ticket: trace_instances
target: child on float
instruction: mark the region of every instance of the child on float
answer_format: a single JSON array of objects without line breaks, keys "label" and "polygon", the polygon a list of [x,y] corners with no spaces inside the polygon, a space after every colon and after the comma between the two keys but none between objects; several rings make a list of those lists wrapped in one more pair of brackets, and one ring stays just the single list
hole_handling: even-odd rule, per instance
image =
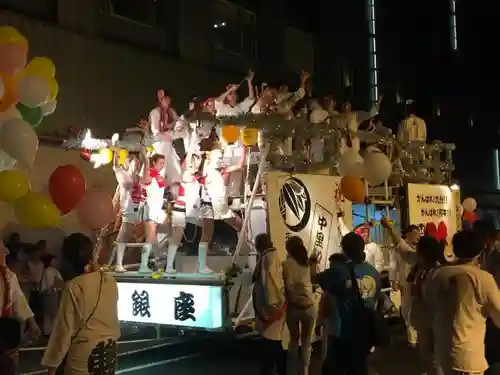
[{"label": "child on float", "polygon": [[180,181],[181,171],[179,158],[173,146],[172,133],[179,119],[179,117],[171,105],[171,96],[163,90],[158,90],[157,95],[157,107],[152,110],[149,116],[150,130],[156,141],[153,144],[154,154],[164,155],[164,166],[160,173],[162,177],[168,177],[170,183],[175,183]]},{"label": "child on float", "polygon": [[171,220],[172,232],[168,247],[166,273],[175,273],[174,263],[176,254],[182,240],[187,220],[192,219],[197,220],[199,216],[200,200],[200,192],[201,186],[198,174],[202,160],[201,155],[197,153],[188,153],[183,165],[183,173],[177,198],[172,207],[172,215]]},{"label": "child on float", "polygon": [[220,147],[212,150],[205,161],[203,169],[201,196],[200,212],[202,220],[202,233],[199,245],[199,273],[212,273],[211,269],[207,267],[207,260],[208,248],[212,238],[214,227],[214,220],[223,220],[238,231],[240,230],[242,225],[241,218],[233,213],[229,206],[228,201],[227,187],[230,174],[243,169],[246,156],[246,148],[243,149],[239,163],[234,165],[223,167],[223,160],[224,154]]},{"label": "child on float", "polygon": [[[145,235],[145,243],[142,248],[141,257],[141,261],[139,273],[148,273],[153,271],[148,266],[149,257],[154,245],[157,241],[157,226],[166,223],[167,215],[163,209],[165,189],[167,186],[167,182],[161,173],[165,166],[165,156],[158,154],[153,154],[149,159],[149,166],[145,163],[142,167],[140,175],[140,180],[145,197],[143,202],[139,211],[140,219],[144,223]],[[146,150],[142,148],[141,153],[143,158],[147,160]]]},{"label": "child on float", "polygon": [[[118,184],[119,194],[119,202],[121,214],[121,224],[116,241],[116,261],[115,272],[127,272],[123,265],[123,260],[128,241],[135,225],[141,222],[140,213],[140,208],[145,199],[140,179],[141,161],[138,155],[130,152],[122,166],[119,162],[119,154],[114,152],[113,167]],[[146,157],[141,163],[148,163]]]}]

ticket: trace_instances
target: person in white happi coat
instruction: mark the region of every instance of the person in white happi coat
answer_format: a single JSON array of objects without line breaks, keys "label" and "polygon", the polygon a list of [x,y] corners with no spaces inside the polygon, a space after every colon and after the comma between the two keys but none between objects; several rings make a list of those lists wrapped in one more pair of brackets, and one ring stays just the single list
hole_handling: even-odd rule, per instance
[{"label": "person in white happi coat", "polygon": [[285,356],[282,344],[282,339],[285,323],[286,311],[285,288],[283,276],[283,265],[277,250],[273,246],[270,237],[267,233],[260,233],[255,240],[255,246],[259,255],[258,261],[252,277],[253,285],[252,300],[256,318],[256,327],[263,340],[262,344],[263,348],[261,359],[262,363],[261,375],[285,375],[286,371],[285,360]]},{"label": "person in white happi coat", "polygon": [[118,290],[116,281],[112,276],[100,271],[98,266],[93,265],[93,247],[87,245],[82,247],[73,249],[76,254],[72,260],[71,266],[77,276],[67,282],[63,292],[60,306],[49,341],[44,353],[42,364],[47,367],[49,375],[85,375],[102,374],[113,375],[116,369],[117,351],[117,341],[120,336],[120,328],[117,309],[118,299]]},{"label": "person in white happi coat", "polygon": [[378,113],[378,109],[382,101],[383,96],[379,96],[377,104],[372,106],[369,112],[363,111],[353,111],[351,103],[348,101],[344,102],[340,119],[341,124],[344,126],[347,133],[347,137],[341,140],[341,152],[342,154],[348,150],[352,150],[359,153],[360,149],[360,140],[357,136],[358,128],[361,123],[377,115]]},{"label": "person in white happi coat", "polygon": [[[140,175],[140,182],[144,191],[145,198],[139,209],[140,220],[144,223],[146,241],[142,248],[141,257],[141,264],[139,270],[140,273],[147,273],[152,271],[148,265],[149,257],[155,243],[157,243],[157,229],[159,225],[166,224],[167,216],[163,208],[165,191],[168,185],[166,179],[160,174],[165,165],[165,156],[158,154],[154,154],[149,159],[149,166],[144,162]],[[147,159],[144,148],[142,151],[142,158]]]},{"label": "person in white happi coat", "polygon": [[211,273],[212,271],[207,265],[207,260],[208,248],[213,236],[214,224],[214,220],[222,220],[233,227],[238,233],[241,229],[242,221],[230,208],[228,202],[228,193],[227,188],[229,180],[231,174],[239,171],[243,168],[246,156],[246,149],[244,148],[238,164],[234,164],[226,167],[222,167],[224,154],[221,149],[215,148],[209,154],[203,167],[200,211],[202,222],[202,233],[199,245],[199,273]]},{"label": "person in white happi coat", "polygon": [[[182,240],[187,222],[191,220],[196,222],[199,218],[200,200],[200,192],[201,186],[198,174],[202,160],[201,155],[194,153],[188,153],[183,166],[184,170],[179,189],[179,193],[172,207],[172,215],[171,219],[172,233],[168,246],[166,270],[167,273],[175,273],[174,263],[176,254]],[[201,254],[200,264],[204,262],[203,257],[206,254]]]},{"label": "person in white happi coat", "polygon": [[48,337],[52,331],[54,321],[58,311],[59,305],[59,291],[64,287],[64,282],[60,273],[55,266],[56,263],[55,258],[52,254],[45,254],[41,257],[44,264],[44,269],[40,285],[40,292],[42,296],[43,316],[43,334]]},{"label": "person in white happi coat", "polygon": [[398,127],[397,140],[401,143],[408,141],[417,141],[426,142],[427,137],[427,133],[426,124],[424,120],[416,115],[416,106],[414,100],[407,100],[406,107],[407,117],[400,123]]},{"label": "person in white happi coat", "polygon": [[[29,306],[27,299],[22,291],[16,276],[6,265],[6,257],[10,251],[4,245],[3,241],[0,241],[0,318],[14,318],[27,326],[28,332],[31,338],[37,340],[40,335],[40,330],[34,318],[34,315]],[[18,352],[15,350],[5,354],[8,357],[1,359],[14,368],[17,367],[18,357]]]},{"label": "person in white happi coat", "polygon": [[173,140],[170,131],[173,131],[179,119],[179,117],[171,105],[171,97],[163,90],[158,90],[157,95],[158,105],[150,113],[149,117],[150,127],[150,131],[157,141],[153,143],[154,153],[165,156],[165,165],[161,172],[162,176],[168,179],[169,183],[177,183],[180,179],[181,171],[179,158],[173,146]]},{"label": "person in white happi coat", "polygon": [[407,280],[413,265],[414,265],[414,260],[411,253],[409,251],[405,251],[406,244],[412,248],[415,248],[421,236],[419,228],[414,225],[410,225],[404,234],[405,246],[401,251],[397,251],[391,252],[390,259],[389,279],[393,290],[401,292],[401,312],[407,328],[407,340],[410,346],[417,346],[417,332],[410,322],[411,308],[411,303],[412,299],[410,287]]},{"label": "person in white happi coat", "polygon": [[[142,186],[140,180],[141,161],[138,155],[131,153],[128,155],[123,165],[119,165],[119,154],[114,152],[113,167],[118,184],[119,201],[121,216],[121,223],[116,242],[116,263],[115,272],[127,272],[123,265],[123,261],[128,239],[133,230],[134,225],[141,223],[139,211],[141,205],[145,199]],[[147,163],[147,158],[141,162]]]},{"label": "person in white happi coat", "polygon": [[[237,90],[240,85],[228,85],[226,91],[213,102],[217,117],[236,116],[248,113],[254,104],[255,102],[255,90],[253,84],[254,73],[250,70],[246,79],[248,90],[248,96],[242,101],[238,103]],[[231,173],[228,180],[228,192],[230,196],[239,195],[241,192],[241,188],[243,177],[243,171],[239,170]],[[231,164],[235,163],[233,159],[239,159],[243,151],[244,147],[240,139],[233,144],[229,145],[225,144],[224,153],[224,158]],[[221,136],[220,129],[217,129],[220,142],[225,143],[225,140]]]}]

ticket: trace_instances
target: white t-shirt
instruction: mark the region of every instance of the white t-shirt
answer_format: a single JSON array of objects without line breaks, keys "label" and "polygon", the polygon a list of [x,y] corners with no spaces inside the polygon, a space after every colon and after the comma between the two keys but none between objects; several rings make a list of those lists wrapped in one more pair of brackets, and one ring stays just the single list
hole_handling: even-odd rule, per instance
[{"label": "white t-shirt", "polygon": [[166,182],[160,177],[152,177],[152,181],[148,184],[144,184],[143,187],[146,193],[146,202],[150,208],[157,209],[155,208],[161,209],[163,205],[164,195],[165,190],[166,186]]},{"label": "white t-shirt", "polygon": [[366,256],[365,261],[370,264],[376,268],[378,272],[382,272],[384,269],[384,258],[383,253],[381,249],[376,243],[373,242],[366,244],[364,250]]},{"label": "white t-shirt", "polygon": [[235,116],[249,112],[251,108],[255,101],[255,100],[248,97],[242,101],[234,106],[234,107],[230,105],[216,100],[214,103],[215,108],[217,117],[228,116]]},{"label": "white t-shirt", "polygon": [[55,288],[57,283],[63,281],[63,279],[59,271],[55,268],[51,266],[46,268],[45,269],[42,276],[40,291],[47,291],[51,290]]},{"label": "white t-shirt", "polygon": [[132,177],[124,169],[120,167],[121,168],[115,168],[115,174],[119,185],[120,201],[120,207],[122,212],[133,212],[145,198],[143,193],[141,184],[137,181],[133,182]]},{"label": "white t-shirt", "polygon": [[[157,107],[150,111],[149,117],[152,135],[156,135],[161,132],[160,120],[161,116],[160,107]],[[169,128],[173,128],[174,123],[178,120],[179,117],[176,112],[173,108],[170,108],[169,110],[171,114],[171,123],[167,124]]]}]

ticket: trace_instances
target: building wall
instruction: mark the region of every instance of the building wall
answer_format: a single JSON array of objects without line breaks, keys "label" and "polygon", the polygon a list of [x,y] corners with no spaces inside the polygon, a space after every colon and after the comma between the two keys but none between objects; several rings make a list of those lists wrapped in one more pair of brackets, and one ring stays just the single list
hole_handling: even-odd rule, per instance
[{"label": "building wall", "polygon": [[[0,24],[10,24],[26,36],[30,44],[29,56],[47,56],[53,60],[57,69],[57,77],[60,87],[58,107],[54,115],[46,118],[39,130],[44,133],[64,132],[70,126],[89,127],[97,134],[108,134],[134,125],[154,107],[157,88],[164,88],[172,94],[175,107],[180,111],[185,109],[189,97],[196,95],[201,97],[214,96],[221,93],[227,83],[241,81],[249,67],[255,69],[257,55],[232,54],[228,51],[212,48],[216,0],[163,0],[178,17],[170,16],[162,27],[152,27],[111,15],[108,0],[67,0],[63,1],[43,0],[43,4],[55,11],[40,11],[40,3],[29,0],[1,0],[0,4],[9,10],[0,10]],[[265,40],[257,45],[269,69],[257,70],[258,74],[272,74],[283,70],[284,52],[279,37],[284,35],[284,29],[275,33],[273,27],[280,28],[281,24],[265,25],[277,8],[263,4],[259,11],[270,15],[259,20],[259,25],[275,36],[273,47]]]}]

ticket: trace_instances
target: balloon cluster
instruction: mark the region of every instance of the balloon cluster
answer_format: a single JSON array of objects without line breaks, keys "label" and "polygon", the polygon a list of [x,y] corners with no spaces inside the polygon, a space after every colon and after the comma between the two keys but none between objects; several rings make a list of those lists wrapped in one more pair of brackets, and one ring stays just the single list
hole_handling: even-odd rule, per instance
[{"label": "balloon cluster", "polygon": [[56,99],[59,89],[55,76],[56,69],[54,63],[46,57],[35,57],[27,65],[28,43],[25,37],[15,29],[9,26],[0,26],[0,112],[10,112],[11,117],[17,115],[32,126],[36,127],[40,124],[44,116],[50,115],[55,111],[57,104]]},{"label": "balloon cluster", "polygon": [[41,193],[32,191],[30,183],[28,179],[21,171],[15,170],[5,170],[0,172],[0,201],[15,205],[14,206],[16,217],[19,223],[28,228],[39,228],[54,227],[60,225],[60,215],[57,208],[48,197]]},{"label": "balloon cluster", "polygon": [[93,189],[87,190],[85,179],[78,168],[72,165],[63,165],[56,168],[50,176],[48,188],[52,201],[63,216],[75,210],[77,217],[82,225],[91,230],[95,230],[102,229],[114,219],[114,212],[112,200],[110,196],[101,190]]},{"label": "balloon cluster", "polygon": [[9,26],[0,26],[0,170],[12,168],[16,162],[29,167],[33,163],[38,147],[38,138],[34,129],[42,122],[43,117],[51,114],[56,110],[59,87],[55,77],[55,65],[50,59],[43,57],[35,57],[27,64],[28,44],[26,38],[15,29]]}]

